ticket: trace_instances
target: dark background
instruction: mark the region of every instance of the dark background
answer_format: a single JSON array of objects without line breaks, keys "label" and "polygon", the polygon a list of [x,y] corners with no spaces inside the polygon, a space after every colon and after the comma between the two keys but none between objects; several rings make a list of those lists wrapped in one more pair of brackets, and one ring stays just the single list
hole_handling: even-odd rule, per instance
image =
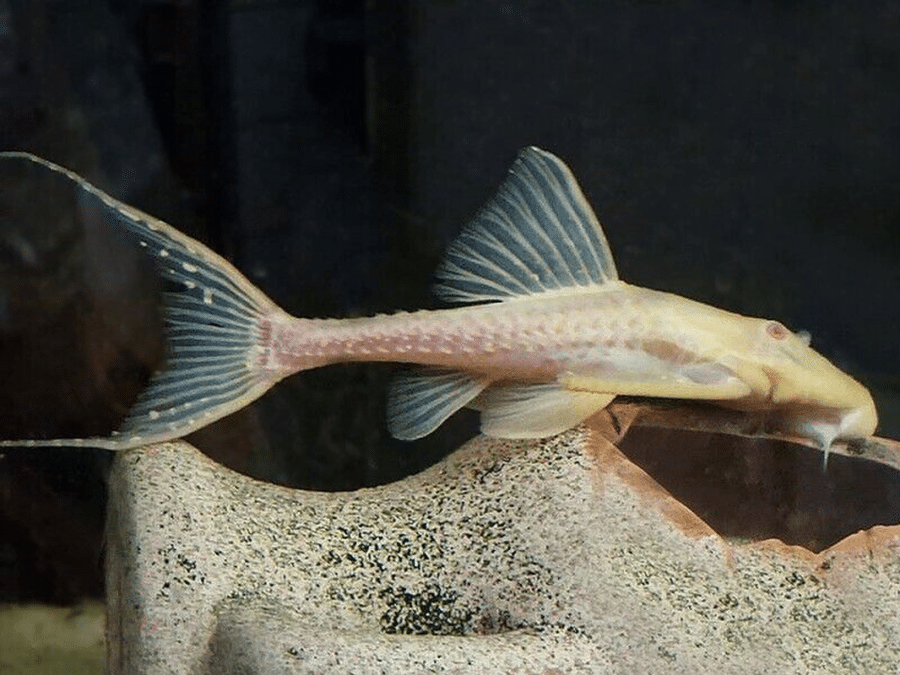
[{"label": "dark background", "polygon": [[[900,5],[895,2],[769,2],[694,0],[666,3],[245,0],[0,0],[0,147],[29,150],[72,168],[121,199],[172,223],[223,253],[278,303],[296,315],[340,317],[434,306],[427,288],[441,252],[497,185],[520,147],[534,143],[569,162],[603,223],[623,279],[811,331],[816,348],[871,387],[880,409],[880,435],[900,436],[900,39]],[[157,361],[160,343],[146,312],[153,285],[127,253],[74,223],[63,199],[50,198],[37,185],[2,222],[0,243],[0,437],[69,436],[111,429]],[[191,438],[214,458],[245,473],[290,486],[334,490],[384,483],[428,466],[476,431],[473,418],[458,415],[433,437],[411,445],[391,440],[384,429],[384,394],[391,368],[355,364],[302,374],[284,382],[255,406]],[[63,601],[100,592],[100,539],[107,452],[13,449],[0,458],[0,598]]]}]

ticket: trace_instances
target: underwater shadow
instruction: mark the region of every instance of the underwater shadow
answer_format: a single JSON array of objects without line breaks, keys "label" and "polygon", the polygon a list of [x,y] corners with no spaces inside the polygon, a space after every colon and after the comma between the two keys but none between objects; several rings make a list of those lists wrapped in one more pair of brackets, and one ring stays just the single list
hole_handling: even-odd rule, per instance
[{"label": "underwater shadow", "polygon": [[710,432],[634,426],[617,445],[624,454],[725,539],[736,544],[774,538],[818,553],[859,530],[900,523],[900,471],[876,462],[832,454],[824,468],[822,452],[780,440],[742,437]]}]

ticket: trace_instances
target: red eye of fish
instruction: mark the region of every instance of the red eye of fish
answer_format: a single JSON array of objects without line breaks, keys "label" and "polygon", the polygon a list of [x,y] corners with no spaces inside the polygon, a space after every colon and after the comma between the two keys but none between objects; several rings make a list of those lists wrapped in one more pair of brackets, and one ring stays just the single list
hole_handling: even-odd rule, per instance
[{"label": "red eye of fish", "polygon": [[766,331],[768,335],[774,339],[779,340],[783,340],[789,335],[789,331],[781,323],[774,321],[767,323]]}]

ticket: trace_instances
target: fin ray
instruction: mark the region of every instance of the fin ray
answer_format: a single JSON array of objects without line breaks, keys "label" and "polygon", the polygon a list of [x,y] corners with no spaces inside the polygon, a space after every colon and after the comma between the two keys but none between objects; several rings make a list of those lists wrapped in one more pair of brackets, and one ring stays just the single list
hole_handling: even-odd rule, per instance
[{"label": "fin ray", "polygon": [[520,439],[549,437],[563,432],[577,425],[604,408],[614,399],[616,395],[569,391],[557,382],[543,384],[489,388],[472,403],[481,410],[481,431],[486,435],[499,438]]},{"label": "fin ray", "polygon": [[436,369],[417,369],[396,377],[391,387],[388,399],[388,425],[391,435],[401,440],[415,440],[431,433],[449,417],[476,397],[489,383],[462,372]]},{"label": "fin ray", "polygon": [[243,407],[264,393],[281,375],[267,373],[261,369],[261,319],[278,311],[275,305],[226,260],[169,225],[115,199],[74,173],[48,161],[25,152],[1,152],[0,160],[33,162],[70,180],[80,189],[81,206],[123,228],[149,256],[166,285],[161,295],[167,352],[167,360],[139,396],[118,430],[109,437],[0,441],[0,446],[88,446],[119,450],[180,437]]},{"label": "fin ray", "polygon": [[671,373],[656,373],[648,371],[632,377],[606,373],[568,373],[560,376],[559,381],[569,390],[578,392],[613,393],[620,395],[705,400],[731,400],[741,398],[751,393],[750,387],[736,376],[722,376],[719,380],[705,382],[692,380],[686,377],[673,377]]},{"label": "fin ray", "polygon": [[563,162],[551,154],[530,146],[521,151],[505,180],[495,195],[475,217],[450,247],[437,273],[438,281],[434,291],[442,298],[456,302],[500,301],[522,295],[536,294],[573,287],[598,285],[619,279],[610,250],[599,222],[570,171]]}]

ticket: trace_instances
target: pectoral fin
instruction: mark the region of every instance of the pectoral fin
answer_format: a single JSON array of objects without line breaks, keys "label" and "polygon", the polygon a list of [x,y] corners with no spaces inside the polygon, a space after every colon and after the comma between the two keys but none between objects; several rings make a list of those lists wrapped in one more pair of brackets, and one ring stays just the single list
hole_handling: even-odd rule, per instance
[{"label": "pectoral fin", "polygon": [[717,363],[696,363],[675,371],[648,372],[635,374],[583,373],[566,373],[559,377],[560,384],[567,390],[574,392],[587,392],[603,394],[706,400],[726,400],[742,398],[751,394],[751,388],[729,368]]},{"label": "pectoral fin", "polygon": [[485,435],[501,438],[517,439],[549,437],[563,432],[577,425],[609,404],[615,395],[567,390],[558,383],[553,383],[512,387],[492,387],[473,400],[470,406],[481,410],[481,430]]}]

